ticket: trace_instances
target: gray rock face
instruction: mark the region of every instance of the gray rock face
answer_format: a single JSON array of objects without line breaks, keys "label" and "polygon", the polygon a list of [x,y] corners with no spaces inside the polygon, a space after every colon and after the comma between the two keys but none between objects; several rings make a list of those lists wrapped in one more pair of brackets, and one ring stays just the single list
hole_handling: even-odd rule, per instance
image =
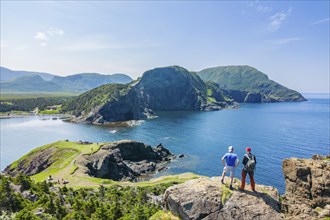
[{"label": "gray rock face", "polygon": [[257,103],[268,102],[264,99],[266,98],[262,96],[261,93],[255,93],[246,91],[234,90],[222,90],[225,95],[237,102],[242,103]]},{"label": "gray rock face", "polygon": [[153,148],[140,142],[130,141],[119,141],[101,147],[99,151],[91,155],[85,155],[83,160],[79,161],[80,165],[86,168],[85,173],[91,176],[119,181],[124,180],[128,180],[132,181],[136,180],[141,176],[147,175],[166,168],[166,163],[175,157],[175,155],[171,154],[168,150],[161,146]]},{"label": "gray rock face", "polygon": [[150,109],[155,110],[167,111],[180,110],[201,110],[201,105],[206,103],[206,91],[207,89],[205,83],[196,75],[187,71],[186,69],[176,66],[172,66],[174,67],[158,68],[145,72],[140,81],[135,87],[134,89],[145,102]]},{"label": "gray rock face", "polygon": [[94,120],[94,122],[99,123],[109,122],[122,121],[134,120],[141,119],[146,119],[152,116],[153,112],[149,109],[147,107],[143,100],[139,98],[135,90],[130,90],[126,96],[122,96],[117,101],[109,102],[102,106],[102,108],[96,113],[101,116],[98,120]]},{"label": "gray rock face", "polygon": [[262,101],[262,95],[259,93],[253,93],[249,92],[246,96],[244,100],[245,103],[261,103]]},{"label": "gray rock face", "polygon": [[[178,215],[184,220],[197,220],[201,219],[205,220],[222,219],[276,219],[284,219],[283,215],[280,211],[280,204],[278,200],[279,196],[278,192],[275,188],[259,185],[256,188],[258,193],[247,191],[242,192],[235,190],[231,191],[225,186],[221,184],[219,176],[215,178],[202,178],[188,181],[182,184],[173,186],[167,189],[164,196],[164,199],[167,209]],[[234,186],[238,187],[239,181],[235,180]]]},{"label": "gray rock face", "polygon": [[288,218],[289,219],[319,219],[325,217],[330,217],[330,161],[329,163],[330,156],[324,157],[317,155],[310,159],[303,159],[291,158],[283,161],[283,172],[286,184],[286,190],[283,200],[282,207]]}]

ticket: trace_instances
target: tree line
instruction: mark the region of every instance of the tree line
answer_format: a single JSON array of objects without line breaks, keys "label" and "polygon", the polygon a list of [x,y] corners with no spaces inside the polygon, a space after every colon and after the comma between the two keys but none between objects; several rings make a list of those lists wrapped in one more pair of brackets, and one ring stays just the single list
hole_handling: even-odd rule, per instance
[{"label": "tree line", "polygon": [[21,111],[32,111],[36,108],[37,108],[42,111],[43,110],[45,110],[47,106],[61,105],[71,99],[73,97],[40,97],[36,98],[18,99],[1,100],[0,103],[0,112]]},{"label": "tree line", "polygon": [[155,203],[151,200],[151,195],[155,196],[163,194],[168,187],[174,183],[161,184],[145,187],[125,187],[116,185],[105,187],[102,184],[98,189],[88,188],[75,189],[64,186],[62,187],[54,187],[51,183],[45,182],[35,183],[27,176],[20,174],[16,178],[0,175],[0,219],[78,219],[82,220],[87,219],[94,219],[109,220],[113,219],[128,220],[147,220],[158,211],[162,209],[160,205]]}]

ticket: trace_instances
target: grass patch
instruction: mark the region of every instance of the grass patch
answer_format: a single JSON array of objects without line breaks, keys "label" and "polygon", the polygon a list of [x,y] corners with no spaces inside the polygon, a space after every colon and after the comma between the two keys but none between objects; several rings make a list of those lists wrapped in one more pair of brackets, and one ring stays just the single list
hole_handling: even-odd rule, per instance
[{"label": "grass patch", "polygon": [[40,111],[40,114],[45,114],[49,115],[54,114],[59,114],[59,110],[58,109],[56,110],[46,110]]},{"label": "grass patch", "polygon": [[74,142],[64,141],[59,141],[54,143],[42,146],[31,151],[19,159],[12,163],[10,169],[15,169],[19,164],[24,167],[29,165],[33,159],[37,156],[41,154],[47,149],[47,153],[51,153],[51,157],[49,159],[52,163],[48,168],[41,172],[31,177],[33,179],[37,182],[44,181],[50,175],[55,176],[60,173],[66,176],[73,174],[78,168],[74,160],[81,154],[91,154],[99,150],[101,144],[94,143],[88,144],[83,144]]},{"label": "grass patch", "polygon": [[221,200],[222,198],[221,202],[222,200],[222,205],[224,205],[226,201],[230,198],[233,193],[227,186],[223,185],[222,186],[222,196]]},{"label": "grass patch", "polygon": [[213,92],[212,93],[212,89],[207,89],[207,96],[212,96]]},{"label": "grass patch", "polygon": [[208,102],[213,103],[217,102],[215,98],[211,97],[208,97],[207,100]]},{"label": "grass patch", "polygon": [[74,163],[70,171],[70,174],[74,174],[74,173],[78,168],[79,167],[75,164]]},{"label": "grass patch", "polygon": [[47,179],[50,175],[55,176],[56,176],[65,168],[69,166],[73,159],[77,157],[79,153],[78,152],[71,149],[64,149],[66,150],[59,151],[54,154],[53,159],[57,160],[49,167],[45,170],[31,177],[37,182],[41,182]]},{"label": "grass patch", "polygon": [[152,216],[151,216],[149,220],[180,220],[180,218],[176,216],[172,213],[169,211],[159,210],[161,211],[159,211]]},{"label": "grass patch", "polygon": [[37,98],[62,97],[68,97],[77,96],[81,93],[55,93],[51,92],[47,93],[48,92],[42,93],[32,93],[26,92],[18,93],[20,92],[15,93],[5,92],[1,92],[0,100],[2,101],[5,100],[9,100],[16,99],[14,100],[25,99]]}]

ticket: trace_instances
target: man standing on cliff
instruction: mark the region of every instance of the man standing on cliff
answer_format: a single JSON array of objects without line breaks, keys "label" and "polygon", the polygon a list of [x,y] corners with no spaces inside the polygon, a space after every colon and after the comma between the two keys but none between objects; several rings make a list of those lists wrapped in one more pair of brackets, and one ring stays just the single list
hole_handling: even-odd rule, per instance
[{"label": "man standing on cliff", "polygon": [[254,173],[256,165],[256,157],[251,152],[251,148],[249,147],[246,148],[246,154],[243,156],[242,165],[243,163],[242,176],[240,191],[244,191],[245,185],[246,175],[248,172],[250,179],[251,187],[252,191],[256,192],[255,189]]},{"label": "man standing on cliff", "polygon": [[228,149],[229,153],[226,153],[222,158],[222,162],[225,167],[224,167],[222,175],[222,179],[221,180],[222,184],[224,184],[224,178],[226,173],[229,172],[230,172],[231,181],[230,182],[230,189],[233,190],[232,184],[235,172],[235,166],[236,168],[239,164],[239,160],[236,154],[233,153],[234,149],[233,146],[230,146]]}]

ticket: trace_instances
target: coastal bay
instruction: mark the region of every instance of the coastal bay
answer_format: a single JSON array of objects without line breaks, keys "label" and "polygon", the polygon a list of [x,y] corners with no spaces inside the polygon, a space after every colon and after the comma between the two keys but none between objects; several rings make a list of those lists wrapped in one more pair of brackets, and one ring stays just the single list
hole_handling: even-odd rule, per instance
[{"label": "coastal bay", "polygon": [[[307,102],[289,103],[243,104],[240,109],[211,112],[195,112],[189,111],[167,112],[157,112],[158,118],[133,123],[129,126],[123,127],[111,127],[63,122],[60,118],[53,116],[37,116],[6,119],[1,119],[1,170],[34,148],[60,140],[101,142],[116,141],[126,139],[140,141],[152,145],[162,144],[172,152],[176,154],[184,153],[186,157],[177,162],[172,162],[169,169],[156,175],[156,176],[189,172],[193,172],[201,175],[210,176],[220,175],[222,168],[220,157],[226,152],[229,145],[233,145],[237,154],[242,157],[246,146],[250,146],[258,158],[258,164],[256,174],[256,181],[261,184],[274,186],[278,188],[280,193],[284,193],[284,181],[281,171],[281,162],[284,158],[295,157],[304,157],[309,158],[314,154],[329,154],[329,97],[312,94],[306,94]],[[239,172],[235,173],[239,178]]]}]

